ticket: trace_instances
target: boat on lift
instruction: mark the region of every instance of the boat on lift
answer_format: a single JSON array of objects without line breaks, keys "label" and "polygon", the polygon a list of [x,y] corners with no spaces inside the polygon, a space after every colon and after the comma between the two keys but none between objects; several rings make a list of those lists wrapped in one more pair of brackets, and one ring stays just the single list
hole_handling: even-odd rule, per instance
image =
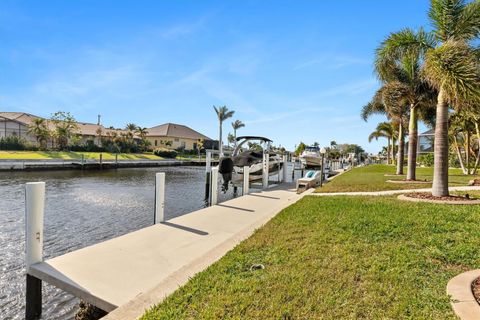
[{"label": "boat on lift", "polygon": [[320,148],[316,146],[307,146],[303,152],[301,154],[299,158],[303,166],[307,168],[314,167],[321,167],[322,157],[320,152]]},{"label": "boat on lift", "polygon": [[[273,141],[267,138],[258,136],[241,136],[236,139],[237,144],[231,157],[225,157],[220,160],[219,167],[219,173],[222,174],[224,182],[224,189],[228,189],[228,183],[231,181],[233,185],[241,185],[243,181],[243,172],[245,166],[249,167],[249,178],[250,182],[263,180],[263,166],[265,157],[268,157],[268,168],[269,176],[278,174],[283,167],[283,160],[282,155],[271,151],[271,145]],[[250,148],[253,146],[259,146],[262,148]],[[251,142],[257,142],[254,144]]]}]

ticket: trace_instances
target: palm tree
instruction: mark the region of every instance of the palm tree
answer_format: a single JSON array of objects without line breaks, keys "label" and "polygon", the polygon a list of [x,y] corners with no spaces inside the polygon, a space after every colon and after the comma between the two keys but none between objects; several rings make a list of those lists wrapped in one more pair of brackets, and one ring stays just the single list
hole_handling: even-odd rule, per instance
[{"label": "palm tree", "polygon": [[393,139],[395,132],[393,125],[389,122],[382,122],[377,125],[376,130],[371,133],[368,139],[370,143],[373,139],[378,140],[378,138],[382,137],[387,138],[388,143],[387,146],[387,163],[390,163],[390,159],[391,141]]},{"label": "palm tree", "polygon": [[133,132],[137,131],[138,127],[136,124],[132,123],[129,123],[127,124],[125,129],[129,131]]},{"label": "palm tree", "polygon": [[471,101],[480,101],[480,84],[478,52],[474,51],[470,45],[471,41],[477,39],[480,33],[480,1],[475,1],[468,3],[464,0],[432,0],[429,12],[429,17],[433,26],[435,38],[438,42],[436,46],[426,52],[423,71],[427,81],[438,90],[436,113],[434,153],[434,173],[432,191],[432,196],[448,196],[448,155],[449,151],[448,140],[448,114],[449,106],[458,109],[464,104],[469,105]]},{"label": "palm tree", "polygon": [[365,121],[373,114],[385,114],[387,117],[398,130],[397,139],[398,137],[398,142],[397,165],[396,174],[400,175],[403,174],[404,161],[405,138],[404,129],[408,112],[408,108],[404,101],[405,94],[403,85],[397,81],[390,81],[392,82],[385,83],[375,94],[371,102],[364,106],[361,112],[361,116]]},{"label": "palm tree", "polygon": [[223,151],[222,132],[223,122],[229,118],[233,117],[234,111],[232,110],[228,110],[227,106],[223,105],[225,106],[218,107],[218,108],[214,106],[213,107],[217,115],[219,122],[219,150],[220,156],[223,156]]},{"label": "palm tree", "polygon": [[227,139],[229,147],[231,143],[233,146],[235,143],[235,137],[232,133],[228,133]]},{"label": "palm tree", "polygon": [[69,140],[74,137],[78,130],[78,126],[76,121],[74,117],[68,112],[58,111],[52,115],[51,120],[55,126],[55,130],[54,134],[57,140],[58,145],[61,150],[66,149],[68,146]]},{"label": "palm tree", "polygon": [[145,139],[147,134],[148,134],[148,128],[144,127],[143,128],[141,127],[136,127],[135,132],[140,138]]},{"label": "palm tree", "polygon": [[42,148],[46,148],[46,146],[49,136],[50,138],[50,133],[46,120],[42,118],[35,118],[32,123],[28,126],[28,133],[34,136],[37,142],[40,146]]},{"label": "palm tree", "polygon": [[236,147],[236,137],[237,139],[236,131],[241,128],[244,127],[245,127],[245,125],[242,121],[238,120],[235,121],[231,123],[233,124],[231,124],[234,131],[233,135],[234,139],[234,147]]},{"label": "palm tree", "polygon": [[401,31],[390,35],[382,43],[376,52],[376,57],[375,68],[379,78],[385,82],[392,82],[396,83],[402,95],[400,102],[408,105],[409,109],[409,128],[408,161],[407,180],[416,180],[416,164],[417,150],[419,109],[422,109],[420,115],[430,115],[427,109],[434,110],[436,91],[428,85],[421,75],[421,60],[427,50],[433,47],[434,43],[433,37],[422,30],[416,32],[410,29],[405,29]]}]

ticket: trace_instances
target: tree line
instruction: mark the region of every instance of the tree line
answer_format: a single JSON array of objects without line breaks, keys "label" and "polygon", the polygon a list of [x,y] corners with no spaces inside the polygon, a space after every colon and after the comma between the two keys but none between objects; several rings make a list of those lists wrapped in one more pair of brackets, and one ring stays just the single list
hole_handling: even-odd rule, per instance
[{"label": "tree line", "polygon": [[377,129],[370,135],[369,140],[385,137],[388,141],[388,160],[394,159],[395,140],[398,144],[396,174],[403,174],[404,164],[405,136],[408,129],[407,180],[416,180],[416,174],[418,134],[418,122],[422,121],[428,126],[435,128],[434,149],[434,172],[432,194],[436,196],[448,196],[448,174],[450,145],[452,145],[465,173],[470,174],[476,172],[480,159],[479,141],[480,137],[479,125],[480,119],[480,50],[478,46],[480,31],[480,0],[468,2],[462,0],[431,0],[428,16],[433,30],[427,31],[423,29],[415,30],[408,28],[389,34],[376,50],[374,70],[381,84],[370,102],[362,108],[361,116],[365,121],[373,114],[385,114],[388,121],[378,125]]}]

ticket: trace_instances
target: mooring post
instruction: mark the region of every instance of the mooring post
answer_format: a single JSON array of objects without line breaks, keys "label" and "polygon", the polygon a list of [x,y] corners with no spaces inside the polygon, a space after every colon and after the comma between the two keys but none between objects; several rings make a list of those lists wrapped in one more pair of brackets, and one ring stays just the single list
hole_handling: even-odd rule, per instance
[{"label": "mooring post", "polygon": [[218,202],[218,167],[215,167],[211,169],[211,198],[210,205],[216,205]]},{"label": "mooring post", "polygon": [[115,163],[118,168],[118,155],[116,152],[115,157]]},{"label": "mooring post", "polygon": [[288,169],[288,155],[283,155],[283,182],[285,182],[287,181]]},{"label": "mooring post", "polygon": [[249,175],[250,167],[248,166],[244,166],[243,169],[243,195],[245,195],[249,194],[249,188],[250,184]]},{"label": "mooring post", "polygon": [[102,168],[103,162],[103,155],[104,154],[100,153],[99,158],[99,162],[100,168]]},{"label": "mooring post", "polygon": [[208,202],[209,202],[210,198],[210,190],[211,170],[211,151],[207,151],[206,154],[206,170],[205,189],[205,201]]},{"label": "mooring post", "polygon": [[81,156],[81,162],[82,168],[84,166],[85,158],[83,153]]},{"label": "mooring post", "polygon": [[263,189],[264,189],[268,188],[269,178],[269,154],[264,152],[263,155]]},{"label": "mooring post", "polygon": [[26,242],[26,253],[25,257],[26,265],[26,294],[25,317],[26,320],[38,319],[41,315],[42,311],[42,281],[39,279],[29,274],[30,268],[33,264],[38,263],[43,261],[43,229],[45,198],[45,182],[33,182],[26,184],[25,193],[25,214],[26,232],[25,236]]},{"label": "mooring post", "polygon": [[163,172],[158,172],[160,173],[156,173],[155,182],[155,209],[154,224],[157,224],[165,221],[164,211],[165,197],[165,173]]}]

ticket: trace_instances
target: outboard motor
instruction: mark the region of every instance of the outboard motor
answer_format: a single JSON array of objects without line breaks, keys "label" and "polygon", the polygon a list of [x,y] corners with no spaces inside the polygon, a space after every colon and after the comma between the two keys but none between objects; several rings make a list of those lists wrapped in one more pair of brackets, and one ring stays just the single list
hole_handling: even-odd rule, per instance
[{"label": "outboard motor", "polygon": [[234,167],[233,161],[232,158],[228,157],[224,157],[219,160],[219,172],[222,176],[223,180],[222,189],[223,192],[227,192],[229,183],[232,179],[232,175]]}]

